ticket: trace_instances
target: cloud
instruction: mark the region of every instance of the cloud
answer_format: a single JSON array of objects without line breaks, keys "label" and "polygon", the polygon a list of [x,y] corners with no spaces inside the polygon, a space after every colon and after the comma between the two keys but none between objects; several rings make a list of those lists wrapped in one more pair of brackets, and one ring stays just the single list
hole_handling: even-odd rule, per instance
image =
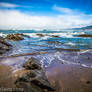
[{"label": "cloud", "polygon": [[56,16],[39,16],[35,15],[35,16],[33,15],[24,13],[17,10],[0,10],[0,29],[6,30],[11,29],[23,30],[38,29],[40,30],[45,29],[57,30],[69,28],[76,27],[80,27],[88,25],[91,25],[92,23],[92,15],[87,15],[82,13],[80,14],[71,14],[73,15],[67,14],[60,14]]},{"label": "cloud", "polygon": [[30,8],[34,8],[31,6],[19,5],[10,3],[2,2],[0,3],[0,7],[7,8],[14,8],[19,7]]},{"label": "cloud", "polygon": [[70,14],[74,12],[70,9],[68,8],[59,7],[55,5],[54,4],[53,9],[62,13],[66,13]]},{"label": "cloud", "polygon": [[0,7],[11,8],[19,7],[19,5],[9,3],[1,2],[0,5]]},{"label": "cloud", "polygon": [[83,12],[78,11],[80,10],[73,9],[62,7],[60,7],[56,5],[55,5],[51,8],[54,10],[59,12],[63,14],[67,14],[70,15],[68,14],[73,15],[78,14],[76,15],[80,14],[83,14]]}]

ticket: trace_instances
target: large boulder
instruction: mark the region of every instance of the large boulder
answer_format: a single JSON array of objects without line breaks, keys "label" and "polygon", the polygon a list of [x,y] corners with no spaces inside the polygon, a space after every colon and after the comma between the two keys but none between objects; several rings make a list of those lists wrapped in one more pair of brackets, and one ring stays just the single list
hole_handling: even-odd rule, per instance
[{"label": "large boulder", "polygon": [[41,66],[40,61],[32,57],[33,58],[29,58],[28,62],[27,62],[24,64],[23,65],[24,68],[27,69],[41,69]]},{"label": "large boulder", "polygon": [[[41,67],[40,63],[38,63],[39,61],[39,59],[37,63],[37,59],[33,58],[31,58],[27,61],[29,62],[24,63],[23,67],[25,68],[16,73],[16,77],[17,77],[15,82],[16,86],[17,87],[25,89],[24,90],[24,92],[54,92],[55,90],[51,85],[46,76],[45,73]],[[36,67],[33,67],[33,65],[36,65]]]},{"label": "large boulder", "polygon": [[0,54],[3,54],[11,49],[12,45],[7,42],[4,38],[0,37]]}]

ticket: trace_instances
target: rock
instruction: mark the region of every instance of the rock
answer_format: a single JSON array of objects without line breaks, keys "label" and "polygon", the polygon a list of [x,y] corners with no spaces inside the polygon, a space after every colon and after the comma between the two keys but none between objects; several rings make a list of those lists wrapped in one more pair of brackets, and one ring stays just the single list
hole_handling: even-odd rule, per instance
[{"label": "rock", "polygon": [[9,44],[4,38],[0,37],[0,54],[3,54],[11,49],[12,45]]},{"label": "rock", "polygon": [[48,44],[56,44],[57,45],[61,43],[58,41],[48,41]]},{"label": "rock", "polygon": [[35,34],[40,37],[44,37],[46,35],[40,34]]},{"label": "rock", "polygon": [[[21,82],[31,82],[29,81],[36,77],[36,72],[32,70],[29,70],[23,69],[15,73],[15,79],[17,79],[15,83],[18,81]],[[31,79],[30,80],[30,78],[31,78]]]},{"label": "rock", "polygon": [[5,39],[15,41],[23,40],[25,39],[21,36],[25,36],[22,34],[17,34],[19,33],[15,34],[8,34]]},{"label": "rock", "polygon": [[55,89],[51,87],[51,86],[47,79],[45,79],[41,77],[38,77],[31,81],[32,85],[33,84],[44,90],[47,89],[49,91],[55,91]]},{"label": "rock", "polygon": [[57,38],[60,36],[54,35],[51,36]]},{"label": "rock", "polygon": [[29,58],[28,62],[26,62],[23,66],[24,68],[29,69],[36,69],[40,70],[41,68],[41,66],[40,61],[32,57],[30,58]]},{"label": "rock", "polygon": [[89,84],[92,82],[90,81],[85,82],[88,84]]},{"label": "rock", "polygon": [[7,46],[13,46],[7,42],[6,42],[4,38],[0,37],[0,43],[1,43]]},{"label": "rock", "polygon": [[78,35],[78,37],[92,37],[92,35],[84,34],[80,34],[82,35]]},{"label": "rock", "polygon": [[[40,63],[38,62],[40,61],[32,57],[30,58],[29,58],[28,62],[27,62],[22,66],[26,69],[23,69],[19,71],[15,74],[17,77],[15,83],[17,87],[25,89],[24,90],[24,92],[54,92],[55,90],[50,84],[50,83],[47,78],[45,74],[45,73],[41,67]],[[33,67],[33,65],[36,65],[36,67]]]},{"label": "rock", "polygon": [[[37,91],[32,91],[35,92],[45,92],[40,90],[49,90],[46,92],[51,91],[55,91],[54,87],[53,89],[46,77],[44,72],[43,71],[35,70],[29,70],[31,71],[26,71],[26,72],[19,76],[15,83],[18,87],[21,87],[19,86],[24,87],[22,85],[26,85],[25,86],[28,88],[29,87],[30,90],[37,90],[39,88],[39,90]],[[31,86],[28,86],[29,84]],[[21,85],[21,83],[23,84]],[[36,87],[37,89],[35,89]]]},{"label": "rock", "polygon": [[24,90],[19,92],[43,92],[40,88],[30,83],[24,82],[18,82],[17,85],[18,88],[22,88]]},{"label": "rock", "polygon": [[16,35],[29,38],[31,37],[27,35],[22,33],[16,33]]},{"label": "rock", "polygon": [[78,49],[69,49],[59,48],[55,48],[55,50],[60,51],[67,51],[71,52],[69,51],[74,52],[78,52],[82,50]]}]

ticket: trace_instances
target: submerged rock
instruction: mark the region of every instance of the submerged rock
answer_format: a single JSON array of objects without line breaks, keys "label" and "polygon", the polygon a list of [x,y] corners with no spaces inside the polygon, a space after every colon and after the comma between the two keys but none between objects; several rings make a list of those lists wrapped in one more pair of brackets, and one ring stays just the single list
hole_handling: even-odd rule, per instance
[{"label": "submerged rock", "polygon": [[15,34],[8,34],[6,37],[7,41],[8,40],[16,41],[23,40],[25,39],[21,36],[25,36],[22,34],[17,34],[19,33]]},{"label": "submerged rock", "polygon": [[40,37],[44,37],[46,35],[40,34],[35,34]]},{"label": "submerged rock", "polygon": [[78,37],[92,37],[92,35],[84,34],[80,34],[82,35],[78,35]]},{"label": "submerged rock", "polygon": [[48,41],[48,44],[56,44],[54,45],[62,44],[58,41]]},{"label": "submerged rock", "polygon": [[57,35],[52,35],[52,37],[59,38],[59,36]]},{"label": "submerged rock", "polygon": [[45,73],[41,67],[40,61],[32,57],[30,58],[29,58],[28,62],[24,63],[23,67],[26,68],[19,71],[21,72],[17,73],[19,72],[16,73],[17,77],[16,81],[15,82],[16,86],[20,88],[21,86],[24,90],[24,92],[54,92],[55,90],[50,84],[45,74]]},{"label": "submerged rock", "polygon": [[4,54],[5,53],[11,49],[12,45],[9,44],[4,38],[0,37],[0,54]]},{"label": "submerged rock", "polygon": [[74,52],[78,52],[82,50],[78,49],[69,49],[59,48],[55,48],[55,50],[60,51],[67,51],[71,52],[69,51]]}]

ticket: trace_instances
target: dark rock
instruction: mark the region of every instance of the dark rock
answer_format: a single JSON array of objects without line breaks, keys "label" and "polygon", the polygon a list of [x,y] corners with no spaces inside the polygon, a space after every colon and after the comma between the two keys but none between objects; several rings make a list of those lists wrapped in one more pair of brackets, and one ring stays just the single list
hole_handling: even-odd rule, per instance
[{"label": "dark rock", "polygon": [[[16,86],[19,88],[22,88],[23,90],[22,92],[44,92],[44,91],[42,91],[43,90],[36,86],[28,82],[18,82]],[[20,92],[21,92],[21,91]]]},{"label": "dark rock", "polygon": [[[24,90],[24,92],[52,92],[56,90],[50,85],[50,83],[47,78],[45,74],[45,73],[41,67],[40,63],[38,62],[40,61],[32,57],[27,61],[29,62],[26,62],[23,66],[25,69],[20,70],[20,72],[16,74],[18,75],[16,80],[15,83],[17,87],[25,89]],[[33,67],[34,63],[36,66],[37,67]]]},{"label": "dark rock", "polygon": [[17,34],[19,33],[15,34],[8,34],[5,39],[15,41],[23,40],[25,39],[21,36],[25,36],[22,34]]},{"label": "dark rock", "polygon": [[57,38],[60,36],[54,35],[51,36]]},{"label": "dark rock", "polygon": [[78,37],[92,37],[92,35],[84,34],[80,34],[82,35],[78,35]]},{"label": "dark rock", "polygon": [[0,37],[0,43],[1,43],[7,46],[13,46],[7,42],[6,42],[4,38]]},{"label": "dark rock", "polygon": [[52,87],[48,81],[49,80],[42,78],[44,77],[38,77],[36,78],[30,82],[44,90],[45,89],[47,89],[49,91],[55,91],[54,87],[53,89]]},{"label": "dark rock", "polygon": [[29,58],[28,62],[24,63],[23,66],[24,68],[29,69],[41,69],[41,66],[40,61],[32,57],[30,58]]},{"label": "dark rock", "polygon": [[11,49],[12,45],[9,44],[4,38],[0,37],[0,54],[3,54]]},{"label": "dark rock", "polygon": [[57,50],[61,51],[59,50],[64,51],[68,51],[75,52],[82,51],[79,49],[69,49],[59,48],[55,48],[55,50]]},{"label": "dark rock", "polygon": [[31,82],[29,81],[33,79],[31,78],[35,78],[37,74],[36,73],[36,72],[32,70],[28,70],[24,71],[26,70],[21,70],[20,74],[17,74],[17,78],[18,78],[15,83],[18,82]]},{"label": "dark rock", "polygon": [[46,35],[40,34],[36,34],[37,36],[44,37]]},{"label": "dark rock", "polygon": [[[18,79],[16,80],[15,84],[16,84],[17,86],[19,85],[19,86],[21,85],[20,83],[22,83],[22,85],[25,85],[27,83],[27,85],[26,86],[30,84],[29,90],[31,88],[31,90],[34,90],[34,89],[37,90],[37,89],[35,89],[35,87],[40,89],[39,90],[37,92],[44,92],[44,91],[39,91],[39,90],[49,90],[47,91],[48,92],[48,91],[55,91],[55,89],[51,86],[47,78],[46,78],[45,73],[43,71],[39,71],[39,70],[30,70],[30,71],[27,71],[24,73],[21,76],[18,77]],[[36,92],[36,91],[33,91],[33,92]],[[23,87],[23,86],[20,86]],[[34,86],[36,86],[34,87]]]},{"label": "dark rock", "polygon": [[56,44],[57,45],[61,43],[58,41],[48,41],[48,44]]},{"label": "dark rock", "polygon": [[85,83],[89,84],[92,82],[88,81]]}]

